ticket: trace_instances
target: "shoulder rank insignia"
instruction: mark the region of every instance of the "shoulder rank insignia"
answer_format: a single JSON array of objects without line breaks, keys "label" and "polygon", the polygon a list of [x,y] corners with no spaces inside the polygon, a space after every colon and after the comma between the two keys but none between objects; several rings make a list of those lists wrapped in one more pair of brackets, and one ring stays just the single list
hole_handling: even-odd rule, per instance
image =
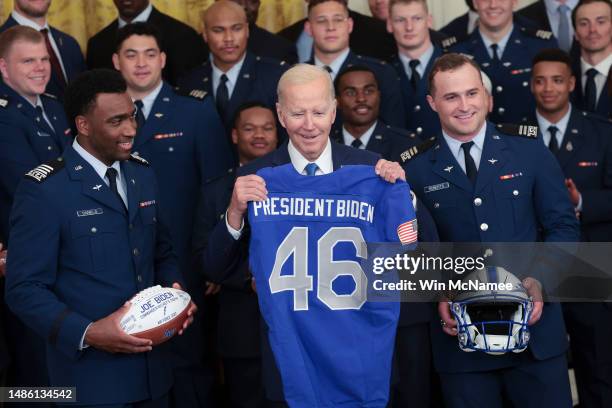
[{"label": "shoulder rank insignia", "polygon": [[0,98],[0,107],[4,107],[3,108],[7,107],[9,102],[8,101],[8,100],[4,98]]},{"label": "shoulder rank insignia", "polygon": [[43,95],[50,98],[58,100],[56,99],[58,99],[57,96],[54,95],[49,93],[43,93]]},{"label": "shoulder rank insignia", "polygon": [[194,89],[189,92],[189,96],[196,98],[201,100],[205,98],[207,94],[207,92],[203,90],[198,89]]},{"label": "shoulder rank insignia", "polygon": [[505,124],[499,124],[495,127],[501,132],[508,135],[516,136],[520,136],[530,138],[537,138],[538,130],[538,126],[527,125]]},{"label": "shoulder rank insignia", "polygon": [[410,160],[420,154],[426,151],[434,145],[436,141],[436,137],[432,137],[424,142],[416,146],[414,146],[403,152],[400,156],[402,163],[404,163]]},{"label": "shoulder rank insignia", "polygon": [[147,166],[149,166],[149,162],[143,158],[142,157],[131,154],[130,156],[130,160],[142,165]]},{"label": "shoulder rank insignia", "polygon": [[442,41],[441,44],[443,48],[448,48],[458,42],[456,36],[452,36],[452,37],[447,38]]},{"label": "shoulder rank insignia", "polygon": [[537,30],[535,34],[536,37],[543,39],[548,40],[552,37],[553,33],[551,31],[541,30]]},{"label": "shoulder rank insignia", "polygon": [[62,157],[58,157],[58,158],[43,164],[42,164],[26,173],[25,177],[30,179],[38,183],[41,183],[45,180],[52,175],[56,173],[64,167],[65,163]]},{"label": "shoulder rank insignia", "polygon": [[521,31],[529,36],[539,38],[544,40],[548,40],[552,38],[553,34],[551,31],[544,30],[538,29],[534,29],[525,27],[521,27]]}]

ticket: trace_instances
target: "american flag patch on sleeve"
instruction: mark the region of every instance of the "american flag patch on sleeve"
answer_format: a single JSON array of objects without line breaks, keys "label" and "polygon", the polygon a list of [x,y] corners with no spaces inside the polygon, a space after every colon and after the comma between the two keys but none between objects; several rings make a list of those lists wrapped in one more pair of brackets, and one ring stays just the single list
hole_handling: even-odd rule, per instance
[{"label": "american flag patch on sleeve", "polygon": [[409,244],[413,243],[417,241],[418,233],[418,229],[417,220],[413,219],[402,224],[397,228],[397,231],[399,239],[402,244]]}]

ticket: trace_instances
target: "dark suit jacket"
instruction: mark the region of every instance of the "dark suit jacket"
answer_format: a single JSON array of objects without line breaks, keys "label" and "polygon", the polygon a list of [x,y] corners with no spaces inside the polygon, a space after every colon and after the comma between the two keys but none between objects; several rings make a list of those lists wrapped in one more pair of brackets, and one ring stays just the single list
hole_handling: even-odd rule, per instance
[{"label": "dark suit jacket", "polygon": [[247,45],[248,50],[257,55],[271,58],[287,62],[290,66],[298,61],[297,51],[294,43],[281,36],[264,29],[254,24],[249,24],[249,37]]},{"label": "dark suit jacket", "polygon": [[[608,73],[606,85],[602,89],[599,96],[595,112],[594,113],[606,118],[612,118],[612,83],[611,79],[612,75],[612,66]],[[573,73],[576,78],[576,85],[573,93],[572,94],[572,101],[576,107],[585,111],[587,104],[583,90],[581,65],[580,60],[580,54],[574,58]]]},{"label": "dark suit jacket", "polygon": [[[163,38],[162,48],[167,54],[166,66],[163,71],[163,78],[175,86],[179,77],[202,62],[207,58],[206,49],[203,39],[196,31],[189,26],[159,11],[154,7],[147,22],[158,28]],[[116,19],[106,27],[89,39],[87,49],[87,64],[90,69],[99,68],[108,68],[113,69],[112,56],[116,49],[115,38],[118,28],[118,20]]]},{"label": "dark suit jacket", "polygon": [[[80,73],[87,69],[84,61],[83,54],[79,45],[73,37],[50,26],[50,31],[61,55],[57,55],[62,61],[66,74],[68,82],[75,78]],[[61,101],[63,99],[65,82],[54,73],[52,71],[52,76],[46,88],[46,92],[58,97]],[[13,26],[19,23],[10,16],[0,28],[0,33]]]},{"label": "dark suit jacket", "polygon": [[[251,358],[260,356],[260,315],[257,297],[251,288],[251,276],[248,263],[248,242],[244,241],[245,247],[240,250],[240,258],[236,263],[235,271],[231,273],[229,277],[221,282],[222,286],[218,296],[219,308],[217,332],[217,349],[222,357],[237,358]],[[210,234],[217,223],[224,223],[224,216],[232,195],[237,169],[230,169],[228,173],[211,181],[203,187],[201,194],[195,219],[193,225],[193,246],[196,261],[195,270],[203,272],[206,280],[213,280],[208,274],[206,266],[201,261],[208,245]]]},{"label": "dark suit jacket", "polygon": [[[392,35],[387,32],[385,23],[372,17],[368,16],[349,10],[349,14],[354,22],[353,30],[350,36],[349,46],[355,53],[375,58],[387,60],[396,50],[395,42]],[[306,19],[304,19],[278,32],[279,35],[284,37],[294,43],[296,42],[303,30]]]}]

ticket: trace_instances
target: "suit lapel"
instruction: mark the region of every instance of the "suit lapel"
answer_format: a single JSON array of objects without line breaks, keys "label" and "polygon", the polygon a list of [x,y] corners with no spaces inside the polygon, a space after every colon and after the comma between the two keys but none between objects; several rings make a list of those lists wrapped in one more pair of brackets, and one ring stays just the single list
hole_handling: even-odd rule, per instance
[{"label": "suit lapel", "polygon": [[495,130],[491,125],[486,125],[488,126],[486,134],[476,180],[475,193],[481,192],[491,181],[497,177],[499,170],[503,167],[507,160],[504,152],[506,145],[502,138],[494,138]]},{"label": "suit lapel", "polygon": [[230,99],[226,114],[232,112],[236,111],[241,103],[248,99],[252,92],[252,85],[256,79],[255,76],[255,58],[251,53],[247,51],[244,62],[237,77],[236,83],[231,96]]},{"label": "suit lapel", "polygon": [[579,113],[573,108],[563,139],[562,145],[557,154],[557,158],[561,167],[564,168],[573,155],[580,150],[584,141],[579,132],[580,126],[579,126],[581,119]]},{"label": "suit lapel", "polygon": [[129,220],[131,224],[133,222],[139,209],[139,204],[140,190],[139,185],[133,173],[133,169],[130,165],[125,162],[121,163],[121,167],[125,181],[127,195],[128,201],[128,208]]},{"label": "suit lapel", "polygon": [[173,94],[169,86],[165,83],[164,83],[152,106],[148,117],[142,129],[138,131],[134,146],[134,148],[138,148],[150,141],[163,125],[167,118],[173,102],[172,100]]},{"label": "suit lapel", "polygon": [[461,189],[468,191],[473,191],[473,187],[466,175],[455,158],[452,154],[444,138],[440,135],[438,138],[438,143],[433,152],[431,159],[433,162],[433,172]]},{"label": "suit lapel", "polygon": [[68,147],[63,155],[66,161],[66,167],[70,177],[73,180],[81,182],[83,194],[111,209],[125,215],[125,210],[122,204],[119,200],[106,184],[95,171],[92,166],[75,151],[72,147]]},{"label": "suit lapel", "polygon": [[387,151],[388,145],[387,141],[385,137],[385,127],[383,123],[379,120],[376,125],[366,146],[366,150],[372,151],[378,153],[383,157],[387,157]]}]

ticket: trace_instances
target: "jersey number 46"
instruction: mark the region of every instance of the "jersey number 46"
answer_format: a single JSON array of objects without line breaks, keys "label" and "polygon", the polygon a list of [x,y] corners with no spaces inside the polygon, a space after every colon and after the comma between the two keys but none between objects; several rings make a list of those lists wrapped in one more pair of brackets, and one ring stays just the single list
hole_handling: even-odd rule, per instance
[{"label": "jersey number 46", "polygon": [[[351,243],[355,248],[357,257],[367,259],[367,249],[361,230],[353,227],[331,227],[317,242],[316,252],[317,266],[316,272],[318,276],[316,293],[319,300],[332,310],[360,309],[367,299],[367,277],[359,263],[351,260],[333,260],[334,247],[341,242]],[[285,238],[277,250],[273,269],[269,278],[269,286],[272,294],[284,291],[293,291],[294,311],[301,311],[309,309],[308,293],[313,290],[313,277],[308,274],[308,227],[294,227]],[[353,292],[345,295],[337,294],[333,288],[333,281],[340,276],[350,276],[354,279],[355,288]],[[287,261],[293,254],[293,275],[280,275],[283,266]]]}]

